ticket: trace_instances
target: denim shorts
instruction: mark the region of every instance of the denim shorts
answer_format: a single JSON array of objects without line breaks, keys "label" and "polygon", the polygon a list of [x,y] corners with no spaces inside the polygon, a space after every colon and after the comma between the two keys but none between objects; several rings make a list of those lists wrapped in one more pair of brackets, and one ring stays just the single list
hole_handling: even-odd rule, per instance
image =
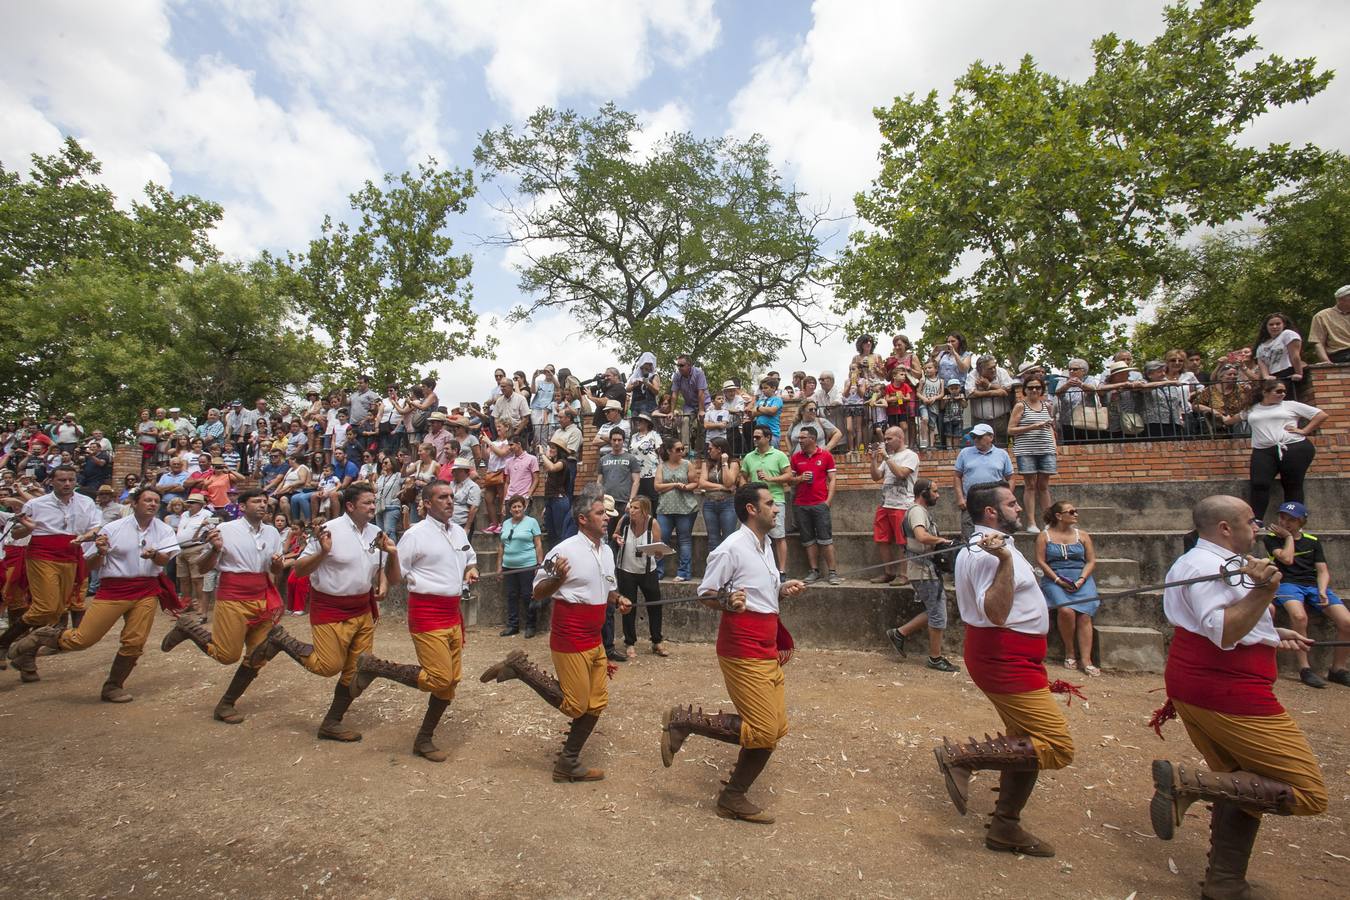
[{"label": "denim shorts", "polygon": [[830,510],[828,504],[817,504],[813,505],[796,505],[794,509],[802,546],[829,545],[833,543]]},{"label": "denim shorts", "polygon": [[1017,472],[1023,475],[1046,474],[1057,474],[1057,453],[1017,455]]}]

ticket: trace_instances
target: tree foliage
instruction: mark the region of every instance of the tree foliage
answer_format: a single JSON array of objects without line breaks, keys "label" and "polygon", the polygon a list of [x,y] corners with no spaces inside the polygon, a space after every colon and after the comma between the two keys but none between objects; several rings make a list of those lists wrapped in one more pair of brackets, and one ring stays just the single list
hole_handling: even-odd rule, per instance
[{"label": "tree foliage", "polygon": [[518,131],[510,126],[482,134],[475,161],[512,182],[518,197],[506,196],[502,210],[509,230],[494,240],[522,252],[520,288],[533,299],[512,312],[518,321],[548,309],[566,309],[589,332],[630,362],[649,349],[665,364],[688,352],[715,377],[764,365],[795,337],[813,336],[826,324],[811,292],[822,263],[817,230],[823,218],[803,211],[798,194],[783,186],[761,138],[701,140],[688,133],[668,134],[640,153],[638,119],[610,104],[589,119],[574,112],[540,109]]},{"label": "tree foliage", "polygon": [[[1338,156],[1328,159],[1324,170],[1275,200],[1260,213],[1258,227],[1209,235],[1194,247],[1176,250],[1176,269],[1179,274],[1166,288],[1155,318],[1136,329],[1135,344],[1141,352],[1156,354],[1170,347],[1198,348],[1210,357],[1252,343],[1264,318],[1277,311],[1288,313],[1305,339],[1313,313],[1330,305],[1335,289],[1350,281],[1350,160]],[[1307,349],[1305,359],[1315,359]]]},{"label": "tree foliage", "polygon": [[495,345],[495,338],[477,335],[478,319],[471,307],[471,257],[452,254],[453,240],[444,233],[450,214],[462,214],[475,189],[470,171],[440,169],[433,158],[413,172],[386,176],[383,189],[369,181],[349,198],[359,223],[354,227],[325,216],[320,235],[303,254],[291,254],[287,262],[274,261],[280,274],[284,275],[300,309],[331,344],[325,377],[347,384],[361,371],[376,379],[407,383],[432,361],[488,354]]},{"label": "tree foliage", "polygon": [[292,308],[269,271],[221,264],[208,232],[222,214],[218,205],[192,196],[176,196],[159,185],[146,185],[145,200],[132,203],[129,213],[116,208],[114,194],[93,180],[101,171],[97,160],[70,138],[57,155],[34,157],[28,179],[0,166],[0,321],[0,392],[11,415],[70,410],[86,424],[113,432],[134,423],[138,407],[148,404],[197,408],[240,396],[277,398],[285,389],[308,381],[322,360],[318,347],[288,322]]},{"label": "tree foliage", "polygon": [[1256,37],[1247,33],[1256,0],[1207,0],[1167,7],[1163,34],[1145,45],[1107,34],[1093,42],[1094,72],[1080,84],[1042,72],[1029,56],[1014,70],[975,62],[959,80],[945,108],[934,91],[920,100],[911,94],[876,112],[883,138],[882,170],[869,191],[856,197],[858,213],[873,229],[854,234],[838,268],[842,312],[866,328],[886,330],[901,324],[907,312],[926,312],[925,338],[933,341],[949,330],[963,330],[975,345],[1019,361],[1039,351],[1059,360],[1069,355],[1102,356],[1124,339],[1127,319],[1172,272],[1174,241],[1195,226],[1214,226],[1240,217],[1260,206],[1272,191],[1315,170],[1319,151],[1279,144],[1257,149],[1236,143],[1243,130],[1265,110],[1313,97],[1327,85],[1331,73],[1316,71],[1315,60],[1259,56]]}]

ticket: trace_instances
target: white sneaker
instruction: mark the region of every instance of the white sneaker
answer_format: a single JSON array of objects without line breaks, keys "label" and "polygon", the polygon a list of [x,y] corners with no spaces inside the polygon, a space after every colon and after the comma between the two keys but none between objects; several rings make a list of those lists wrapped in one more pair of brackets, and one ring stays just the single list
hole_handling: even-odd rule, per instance
[{"label": "white sneaker", "polygon": [[1026,530],[1030,533],[1035,534],[1040,533],[1041,529],[1034,523],[1029,523]]}]

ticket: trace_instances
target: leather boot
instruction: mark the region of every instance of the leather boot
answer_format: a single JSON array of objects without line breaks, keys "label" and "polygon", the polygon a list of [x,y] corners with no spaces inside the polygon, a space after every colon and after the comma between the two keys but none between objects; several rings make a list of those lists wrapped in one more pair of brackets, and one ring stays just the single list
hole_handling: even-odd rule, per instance
[{"label": "leather boot", "polygon": [[256,669],[260,668],[275,657],[281,650],[280,639],[287,634],[281,625],[274,625],[264,640],[259,643],[248,655],[246,659],[248,665]]},{"label": "leather boot", "polygon": [[383,677],[414,688],[419,687],[418,676],[421,670],[420,666],[397,664],[378,658],[367,652],[358,655],[356,675],[348,689],[353,699],[359,696],[376,678]]},{"label": "leather boot", "polygon": [[1020,823],[1020,813],[1033,791],[1039,775],[1039,770],[1023,771],[1004,770],[1000,777],[999,795],[989,822],[985,843],[988,849],[1015,853],[1036,857],[1053,857],[1055,852],[1052,846],[1021,828]]},{"label": "leather boot", "polygon": [[0,671],[8,667],[7,658],[8,651],[12,643],[31,630],[33,626],[23,620],[23,614],[27,611],[26,607],[22,609],[12,609],[7,612],[8,623],[4,632],[0,634]]},{"label": "leather boot", "polygon": [[598,721],[598,715],[586,714],[572,720],[570,729],[553,771],[553,782],[578,782],[603,780],[604,776],[603,770],[589,768],[579,762],[579,754]]},{"label": "leather boot", "polygon": [[211,632],[205,623],[205,619],[197,615],[184,612],[178,616],[173,626],[166,634],[161,643],[161,651],[168,652],[185,640],[191,640],[205,654],[212,638]]},{"label": "leather boot", "polygon": [[124,656],[119,654],[114,656],[108,677],[102,687],[101,700],[114,703],[123,703],[132,701],[133,697],[124,690],[125,681],[138,662],[139,657]]},{"label": "leather boot", "polygon": [[560,686],[556,679],[528,661],[527,654],[522,650],[513,650],[500,662],[487,669],[480,677],[480,681],[485,683],[493,681],[502,682],[514,679],[521,680],[534,690],[554,708],[560,708],[563,698]]},{"label": "leather boot", "polygon": [[268,645],[273,648],[269,654],[263,654],[259,663],[255,664],[254,659],[260,656],[257,650],[250,657],[249,664],[259,668],[261,663],[270,659],[276,655],[278,651],[284,652],[298,663],[303,666],[306,658],[313,654],[314,649],[312,644],[306,644],[291,636],[280,626],[276,626],[270,631],[266,640],[258,649]]},{"label": "leather boot", "polygon": [[429,696],[427,709],[421,727],[416,736],[413,748],[415,754],[433,762],[444,762],[449,757],[446,753],[438,748],[433,742],[433,735],[450,701],[433,696]]},{"label": "leather boot", "polygon": [[725,787],[719,794],[717,800],[717,816],[761,824],[773,824],[774,818],[749,801],[745,794],[766,766],[772,753],[772,749],[764,748],[751,749],[742,747],[736,765]]},{"label": "leather boot", "polygon": [[1293,790],[1286,784],[1248,772],[1215,773],[1164,760],[1155,760],[1151,766],[1155,790],[1150,805],[1150,817],[1156,835],[1163,840],[1172,840],[1176,827],[1181,826],[1186,809],[1197,800],[1231,801],[1256,815],[1267,813],[1291,815],[1293,806]]},{"label": "leather boot", "polygon": [[[342,727],[341,721],[353,699],[347,686],[339,681],[335,687],[333,698],[330,708],[320,726],[317,736],[322,739],[344,742],[355,742],[361,740],[361,734],[354,730]],[[287,636],[286,640],[295,641]]]},{"label": "leather boot", "polygon": [[70,618],[71,626],[74,630],[79,628],[85,615],[86,610],[80,609],[70,609]]},{"label": "leather boot", "polygon": [[706,715],[700,707],[696,713],[691,705],[687,707],[674,707],[664,712],[662,720],[661,755],[664,767],[672,766],[675,755],[690,734],[697,734],[728,743],[740,743],[741,718],[738,714],[719,711],[716,715]]},{"label": "leather boot", "polygon": [[242,663],[237,669],[226,691],[213,711],[213,716],[216,720],[230,724],[241,724],[244,720],[244,716],[236,711],[234,704],[256,677],[259,670]]},{"label": "leather boot", "polygon": [[1248,882],[1246,876],[1249,860],[1260,825],[1260,818],[1243,810],[1237,803],[1227,800],[1219,800],[1214,803],[1211,827],[1211,849],[1201,896],[1207,900],[1259,900],[1275,896]]},{"label": "leather boot", "polygon": [[935,749],[935,755],[952,802],[962,816],[967,812],[970,779],[975,770],[1023,771],[1038,771],[1039,763],[1034,746],[1028,738],[1010,737],[999,734],[992,738],[987,733],[983,742],[976,741],[972,736],[966,744],[955,744],[944,738],[943,746]]},{"label": "leather boot", "polygon": [[20,672],[22,681],[26,683],[36,682],[40,680],[36,667],[35,659],[39,650],[45,648],[58,652],[61,635],[67,630],[57,625],[50,625],[32,629],[11,644],[8,655]]}]

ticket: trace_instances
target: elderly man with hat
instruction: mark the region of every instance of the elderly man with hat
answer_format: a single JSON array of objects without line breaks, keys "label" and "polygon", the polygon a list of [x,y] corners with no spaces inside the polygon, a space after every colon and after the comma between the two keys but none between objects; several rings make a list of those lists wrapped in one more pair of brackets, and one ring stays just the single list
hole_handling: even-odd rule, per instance
[{"label": "elderly man with hat", "polygon": [[447,426],[449,420],[446,414],[438,410],[431,413],[428,418],[428,430],[422,442],[432,444],[435,449],[433,457],[440,465],[448,462],[445,452],[447,443],[453,439],[453,434]]},{"label": "elderly man with hat", "polygon": [[1143,401],[1140,392],[1148,390],[1142,375],[1129,359],[1116,359],[1111,362],[1096,388],[1098,399],[1108,410],[1107,423],[1107,435],[1114,440],[1121,440],[1127,436],[1134,437],[1143,431],[1142,409]]},{"label": "elderly man with hat", "polygon": [[[1278,508],[1278,519],[1262,537],[1266,549],[1282,576],[1273,602],[1288,614],[1290,628],[1306,638],[1310,611],[1314,612],[1336,628],[1338,641],[1350,641],[1350,612],[1331,587],[1331,577],[1322,540],[1304,529],[1309,514],[1304,502],[1287,501]],[[1350,688],[1350,674],[1345,666],[1350,655],[1350,646],[1334,648],[1327,680]],[[1325,688],[1327,683],[1311,668],[1306,650],[1297,651],[1301,682],[1310,687]]]},{"label": "elderly man with hat", "polygon": [[470,460],[460,457],[452,465],[452,492],[453,508],[452,521],[468,534],[472,534],[477,512],[482,502],[481,489],[472,478],[474,466]]},{"label": "elderly man with hat", "polygon": [[180,435],[190,439],[197,436],[197,429],[195,424],[192,419],[183,414],[182,408],[174,406],[169,408],[168,412],[170,417],[174,424],[174,429],[175,435]]},{"label": "elderly man with hat", "polygon": [[550,646],[557,678],[552,677],[529,661],[526,652],[516,649],[480,676],[481,682],[520,680],[573,721],[552,773],[555,783],[603,780],[605,772],[582,765],[578,756],[608,703],[608,661],[601,637],[608,605],[615,602],[622,614],[632,608],[632,602],[618,592],[613,551],[605,540],[609,515],[614,515],[598,488],[590,487],[579,496],[574,512],[578,533],[554,546],[535,575],[533,594],[534,600],[553,600]]},{"label": "elderly man with hat", "polygon": [[967,507],[967,493],[976,486],[997,483],[1010,483],[1013,475],[1013,468],[1010,457],[1004,448],[995,446],[995,431],[988,423],[979,423],[970,430],[975,442],[970,446],[964,447],[957,455],[954,465],[956,474],[955,489],[958,506],[961,511],[961,525],[963,541],[969,541],[974,528],[970,512]]},{"label": "elderly man with hat", "polygon": [[185,510],[180,517],[176,532],[178,544],[185,547],[177,557],[176,570],[179,594],[188,602],[196,601],[199,612],[206,613],[210,605],[207,600],[207,593],[215,584],[207,585],[208,577],[214,583],[210,567],[203,564],[209,553],[209,547],[202,543],[212,528],[218,521],[207,507],[207,496],[200,491],[193,491],[185,498]]},{"label": "elderly man with hat", "polygon": [[1334,304],[1316,313],[1312,319],[1308,337],[1309,342],[1315,345],[1318,358],[1322,363],[1350,363],[1350,284],[1339,287],[1334,293]]}]

